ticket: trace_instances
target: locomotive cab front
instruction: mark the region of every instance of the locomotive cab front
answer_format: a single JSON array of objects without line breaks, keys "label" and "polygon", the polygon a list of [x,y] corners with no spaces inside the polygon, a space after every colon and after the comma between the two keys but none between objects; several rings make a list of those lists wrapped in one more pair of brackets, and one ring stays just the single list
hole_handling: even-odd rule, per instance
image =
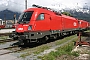
[{"label": "locomotive cab front", "polygon": [[50,16],[46,13],[45,12],[46,10],[38,8],[31,8],[26,10],[20,15],[20,16],[18,20],[17,25],[15,29],[16,29],[10,36],[10,38],[24,40],[30,40],[30,42],[34,42],[35,41],[36,43],[37,39],[38,39],[43,37],[48,34],[50,33],[48,33],[50,29]]},{"label": "locomotive cab front", "polygon": [[28,11],[30,12],[23,12],[20,16],[18,21],[18,25],[16,27],[16,32],[21,33],[22,32],[23,33],[24,32],[32,29],[32,25],[30,25],[31,18],[33,14],[33,11]]},{"label": "locomotive cab front", "polygon": [[34,11],[26,11],[28,12],[23,12],[20,16],[18,20],[17,24],[15,28],[15,31],[12,32],[12,35],[11,33],[9,37],[15,39],[13,40],[18,40],[16,39],[21,38],[19,37],[25,34],[23,33],[29,30],[32,30],[32,25],[30,23],[32,16]]}]

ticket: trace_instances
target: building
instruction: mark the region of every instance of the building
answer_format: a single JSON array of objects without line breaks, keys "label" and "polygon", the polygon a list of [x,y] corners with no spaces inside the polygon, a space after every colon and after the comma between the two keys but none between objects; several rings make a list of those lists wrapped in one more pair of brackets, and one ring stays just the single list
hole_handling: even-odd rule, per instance
[{"label": "building", "polygon": [[0,25],[3,25],[3,21],[4,20],[0,19]]}]

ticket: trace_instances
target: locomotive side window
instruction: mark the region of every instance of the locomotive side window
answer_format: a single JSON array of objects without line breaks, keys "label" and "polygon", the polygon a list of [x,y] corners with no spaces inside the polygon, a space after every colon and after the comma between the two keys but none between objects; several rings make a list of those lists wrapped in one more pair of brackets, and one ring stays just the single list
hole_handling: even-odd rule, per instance
[{"label": "locomotive side window", "polygon": [[20,15],[18,23],[19,22],[24,22],[28,21],[29,22],[32,16],[33,12],[34,11],[29,11],[31,12],[25,12]]},{"label": "locomotive side window", "polygon": [[39,15],[37,19],[38,20],[44,20],[45,19],[45,15],[43,13]]}]

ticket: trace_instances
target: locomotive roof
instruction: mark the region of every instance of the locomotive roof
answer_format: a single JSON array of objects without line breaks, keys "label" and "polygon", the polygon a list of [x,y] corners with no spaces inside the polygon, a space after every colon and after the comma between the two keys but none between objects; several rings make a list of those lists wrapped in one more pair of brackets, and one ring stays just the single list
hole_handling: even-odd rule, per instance
[{"label": "locomotive roof", "polygon": [[73,17],[72,17],[62,14],[62,17],[69,18],[70,19],[77,20],[79,19],[77,19]]},{"label": "locomotive roof", "polygon": [[83,20],[79,20],[79,21],[86,22],[88,21]]},{"label": "locomotive roof", "polygon": [[[34,11],[40,11],[42,13],[47,13],[51,15],[56,15],[54,11],[53,13],[53,11],[41,8],[30,8],[28,9],[27,9],[23,12]],[[75,20],[79,20],[73,17],[68,16],[63,14],[61,14],[62,17]],[[59,16],[60,16],[60,15],[59,14]]]},{"label": "locomotive roof", "polygon": [[1,18],[0,20],[2,20]]},{"label": "locomotive roof", "polygon": [[51,11],[46,9],[38,8],[30,8],[28,9],[27,9],[23,12],[34,11],[39,11],[43,13],[47,13],[52,15],[53,14],[55,13]]}]

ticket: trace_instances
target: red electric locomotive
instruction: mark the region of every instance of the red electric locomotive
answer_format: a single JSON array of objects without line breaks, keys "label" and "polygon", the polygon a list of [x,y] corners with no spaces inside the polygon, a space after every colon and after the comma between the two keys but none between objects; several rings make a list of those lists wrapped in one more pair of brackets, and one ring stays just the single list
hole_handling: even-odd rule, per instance
[{"label": "red electric locomotive", "polygon": [[62,15],[62,19],[63,27],[62,25],[64,31],[65,30],[69,30],[73,31],[78,30],[78,25],[79,27],[78,20],[78,19],[68,16],[64,15]]},{"label": "red electric locomotive", "polygon": [[79,28],[82,30],[87,30],[89,27],[89,22],[88,22],[84,20],[79,20]]},{"label": "red electric locomotive", "polygon": [[73,33],[79,30],[79,21],[75,18],[64,15],[57,12],[49,8],[36,5],[32,5],[38,8],[30,8],[25,10],[20,16],[18,22],[16,26],[16,30],[10,35],[10,38],[17,39],[18,39],[24,43],[31,42],[37,42],[42,43],[46,41],[51,38],[56,39],[58,37],[60,37],[64,35],[64,34],[68,34]]},{"label": "red electric locomotive", "polygon": [[88,29],[90,29],[90,22],[88,22]]}]

